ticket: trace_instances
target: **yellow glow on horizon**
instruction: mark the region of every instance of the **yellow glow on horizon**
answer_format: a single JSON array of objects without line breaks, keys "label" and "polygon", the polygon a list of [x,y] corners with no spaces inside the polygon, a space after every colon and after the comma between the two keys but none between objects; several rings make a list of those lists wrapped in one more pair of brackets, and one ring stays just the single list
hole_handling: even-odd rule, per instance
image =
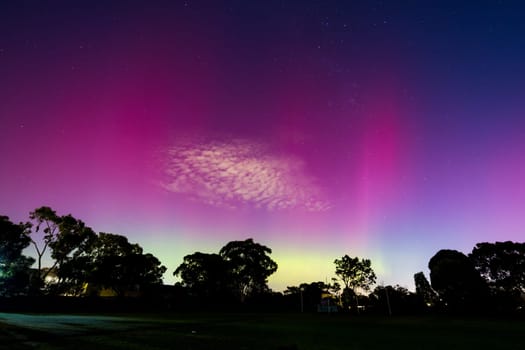
[{"label": "yellow glow on horizon", "polygon": [[[308,283],[320,281],[327,283],[331,283],[332,277],[336,277],[335,270],[334,260],[345,254],[335,255],[332,253],[316,251],[315,250],[307,251],[296,251],[290,250],[273,251],[272,257],[278,264],[278,270],[269,279],[269,286],[275,291],[283,291],[289,286],[296,286],[302,283]],[[353,255],[348,252],[348,256],[371,259],[372,263],[372,267],[377,276],[377,284],[380,284],[384,275],[389,273],[388,269],[383,262],[380,254],[371,256]]]},{"label": "yellow glow on horizon", "polygon": [[269,286],[275,291],[284,291],[287,286],[296,286],[302,283],[307,283],[319,281],[331,283],[331,278],[335,276],[334,271],[333,258],[327,255],[314,252],[273,252],[272,257],[279,265],[277,272],[269,277]]}]

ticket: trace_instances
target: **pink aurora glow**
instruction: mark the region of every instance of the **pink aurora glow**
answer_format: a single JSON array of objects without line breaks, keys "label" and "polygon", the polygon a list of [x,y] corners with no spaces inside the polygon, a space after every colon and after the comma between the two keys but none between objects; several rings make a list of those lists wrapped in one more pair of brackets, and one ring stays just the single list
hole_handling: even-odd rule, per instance
[{"label": "pink aurora glow", "polygon": [[[164,8],[114,4],[100,13],[90,6],[78,12],[71,7],[42,9],[29,20],[22,9],[0,10],[0,27],[8,40],[0,41],[0,116],[2,122],[0,214],[25,221],[30,210],[48,204],[62,214],[71,213],[97,230],[125,234],[158,256],[168,268],[165,282],[173,282],[172,273],[185,255],[197,251],[215,251],[229,240],[251,237],[272,247],[280,268],[270,285],[277,289],[301,282],[329,279],[333,274],[333,260],[343,254],[371,257],[381,281],[412,286],[412,275],[426,268],[429,258],[441,247],[469,251],[478,241],[523,240],[525,189],[522,80],[515,78],[525,58],[514,52],[500,57],[500,49],[485,50],[485,42],[430,21],[431,34],[450,30],[446,37],[418,38],[426,9],[397,12],[388,18],[407,18],[371,27],[378,20],[370,9],[336,10],[331,4],[315,11],[330,14],[317,19],[310,11],[321,3],[304,6],[283,2],[259,6],[238,3],[238,12],[216,4],[184,6],[176,1]],[[496,61],[492,75],[473,64],[483,58],[487,66]],[[469,52],[462,43],[471,42]]]}]

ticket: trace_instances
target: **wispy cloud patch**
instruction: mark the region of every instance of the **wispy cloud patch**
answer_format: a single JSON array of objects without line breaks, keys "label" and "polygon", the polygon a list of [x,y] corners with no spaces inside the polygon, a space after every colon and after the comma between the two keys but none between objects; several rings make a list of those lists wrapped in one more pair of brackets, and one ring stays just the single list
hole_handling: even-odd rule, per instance
[{"label": "wispy cloud patch", "polygon": [[306,174],[304,162],[297,157],[272,154],[268,149],[261,144],[244,140],[235,140],[228,142],[187,143],[174,146],[168,150],[165,170],[166,180],[162,182],[162,186],[169,191],[186,195],[195,200],[219,207],[237,208],[243,206],[249,206],[271,210],[282,210],[298,208],[310,211],[324,211],[330,208],[330,204],[322,198],[321,190],[313,178]]}]

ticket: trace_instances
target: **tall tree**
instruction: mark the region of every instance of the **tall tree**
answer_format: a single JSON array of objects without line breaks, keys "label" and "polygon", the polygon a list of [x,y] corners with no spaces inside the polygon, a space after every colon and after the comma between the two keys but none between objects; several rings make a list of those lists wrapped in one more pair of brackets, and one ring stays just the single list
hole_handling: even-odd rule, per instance
[{"label": "tall tree", "polygon": [[[56,212],[49,207],[44,206],[34,210],[29,216],[33,223],[29,223],[30,227],[33,227],[35,232],[31,238],[31,243],[34,247],[37,255],[37,268],[40,276],[42,273],[42,260],[48,248],[50,243],[57,239],[59,233],[58,230],[58,225],[60,218],[56,213]],[[36,237],[33,237],[40,233],[42,234],[41,240],[41,244],[38,243]],[[46,276],[41,276],[43,280]]]},{"label": "tall tree", "polygon": [[476,269],[494,289],[502,290],[507,292],[516,293],[525,293],[525,243],[518,243],[507,241],[506,242],[484,243],[477,243],[469,257]]},{"label": "tall tree", "polygon": [[335,259],[333,263],[337,266],[335,272],[338,277],[343,283],[344,287],[343,294],[345,293],[345,289],[352,292],[353,295],[356,302],[356,308],[359,309],[358,294],[359,290],[369,291],[371,287],[376,281],[376,276],[371,266],[371,261],[368,259],[359,259],[358,257],[352,258],[345,254],[341,259]]},{"label": "tall tree", "polygon": [[122,296],[129,290],[162,283],[162,277],[166,269],[154,255],[143,253],[143,249],[137,244],[131,244],[125,236],[108,233],[100,233],[89,245],[87,249],[83,250],[76,258],[68,261],[59,271],[61,276],[68,280],[68,285],[78,291],[80,286],[87,283],[100,287],[112,289],[117,295]]},{"label": "tall tree", "polygon": [[268,256],[272,251],[270,248],[255,242],[251,238],[243,241],[233,241],[228,243],[221,249],[219,253],[228,264],[230,270],[235,291],[242,302],[246,297],[262,293],[268,291],[267,281],[268,277],[276,271],[278,267],[277,263]]},{"label": "tall tree", "polygon": [[484,243],[478,243],[474,248],[469,257],[476,269],[486,281],[489,285],[491,297],[491,305],[500,311],[513,311],[520,307],[525,306],[525,300],[521,297],[525,291],[525,243],[518,243],[507,241],[506,242]]},{"label": "tall tree", "polygon": [[218,254],[211,254],[197,252],[185,256],[182,264],[178,266],[173,275],[181,278],[183,286],[188,289],[189,293],[194,296],[205,298],[208,300],[218,300],[230,292],[231,284],[231,275],[228,263]]},{"label": "tall tree", "polygon": [[431,283],[434,290],[436,290],[451,311],[473,311],[477,308],[484,302],[488,292],[486,284],[467,256],[460,252],[453,250],[440,250],[430,259],[429,264]]},{"label": "tall tree", "polygon": [[[93,230],[85,225],[82,221],[75,218],[71,215],[59,216],[49,207],[43,206],[30,213],[30,219],[34,222],[31,224],[35,232],[34,236],[41,232],[43,233],[40,246],[34,237],[31,238],[31,242],[35,248],[37,255],[37,266],[42,287],[47,276],[52,272],[61,270],[61,266],[82,255],[96,236]],[[51,268],[43,269],[42,264],[42,259],[49,248],[50,256],[54,260]]]},{"label": "tall tree", "polygon": [[429,282],[423,272],[419,272],[414,275],[414,280],[416,289],[416,293],[427,306],[432,307],[436,305],[439,301],[439,297],[437,293],[432,288]]},{"label": "tall tree", "polygon": [[34,259],[27,257],[22,254],[23,250],[30,244],[29,227],[24,224],[15,224],[11,222],[7,216],[0,216],[0,296],[8,296],[17,295],[26,293],[29,285],[29,268],[34,263]]}]

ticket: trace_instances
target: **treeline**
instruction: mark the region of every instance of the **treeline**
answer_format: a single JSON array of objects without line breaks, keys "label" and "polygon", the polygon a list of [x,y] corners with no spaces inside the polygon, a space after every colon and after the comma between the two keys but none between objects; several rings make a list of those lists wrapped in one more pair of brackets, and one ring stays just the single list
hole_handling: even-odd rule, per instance
[{"label": "treeline", "polygon": [[454,250],[441,250],[432,257],[429,262],[431,285],[425,280],[423,273],[415,274],[416,292],[423,296],[426,304],[450,312],[475,313],[496,312],[524,312],[525,300],[525,243],[507,242],[483,243],[476,244],[471,253],[467,255]]},{"label": "treeline", "polygon": [[[173,273],[181,281],[172,286],[162,285],[162,276],[167,270],[155,256],[144,252],[138,244],[130,243],[125,236],[109,233],[96,233],[82,222],[71,215],[60,216],[49,207],[40,207],[29,214],[29,221],[15,224],[6,216],[0,216],[0,298],[0,308],[16,299],[28,308],[42,306],[39,298],[46,297],[49,308],[72,307],[87,299],[99,310],[110,310],[119,304],[121,308],[153,307],[165,310],[178,310],[243,309],[273,311],[331,312],[370,313],[395,315],[433,312],[475,314],[503,313],[508,314],[523,313],[525,304],[525,243],[503,242],[477,244],[469,255],[453,250],[441,250],[429,260],[430,283],[422,271],[414,275],[416,293],[399,286],[377,286],[371,260],[346,255],[334,260],[334,278],[329,282],[311,282],[289,287],[282,293],[272,291],[268,286],[267,280],[279,267],[270,256],[273,250],[250,239],[229,242],[216,253],[197,252],[187,255]],[[23,251],[33,245],[35,258],[24,256]],[[44,258],[51,260],[51,266],[41,266]],[[113,303],[99,296],[113,296]],[[57,299],[68,295],[67,302]]]},{"label": "treeline", "polygon": [[[139,245],[130,243],[125,236],[108,233],[96,233],[83,222],[70,215],[60,216],[49,207],[41,207],[30,213],[30,221],[17,224],[12,223],[7,216],[0,216],[0,296],[21,296],[56,295],[79,296],[95,295],[104,290],[109,290],[117,296],[123,296],[143,286],[161,284],[163,275],[166,269],[153,254],[145,254]],[[37,259],[23,255],[23,250],[32,244]],[[49,257],[53,263],[48,267],[42,266],[43,257]],[[36,269],[31,267],[36,261]]]}]

